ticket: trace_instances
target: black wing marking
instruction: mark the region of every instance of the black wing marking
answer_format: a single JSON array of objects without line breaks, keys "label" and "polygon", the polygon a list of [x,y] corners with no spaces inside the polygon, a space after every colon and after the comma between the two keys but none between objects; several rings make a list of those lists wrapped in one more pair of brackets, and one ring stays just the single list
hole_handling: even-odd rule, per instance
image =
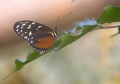
[{"label": "black wing marking", "polygon": [[30,36],[36,32],[41,31],[49,32],[53,32],[54,31],[50,28],[42,24],[32,21],[24,20],[26,21],[19,21],[14,24],[14,30],[17,34],[23,38],[28,41],[29,40],[29,36]]}]

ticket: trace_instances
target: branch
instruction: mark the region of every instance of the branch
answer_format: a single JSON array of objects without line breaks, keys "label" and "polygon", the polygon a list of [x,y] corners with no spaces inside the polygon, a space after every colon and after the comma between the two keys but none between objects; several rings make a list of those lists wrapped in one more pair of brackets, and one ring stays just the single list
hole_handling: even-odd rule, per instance
[{"label": "branch", "polygon": [[107,29],[112,28],[116,28],[120,27],[120,25],[112,26],[103,26],[99,24],[97,25],[99,26],[92,30],[103,29]]}]

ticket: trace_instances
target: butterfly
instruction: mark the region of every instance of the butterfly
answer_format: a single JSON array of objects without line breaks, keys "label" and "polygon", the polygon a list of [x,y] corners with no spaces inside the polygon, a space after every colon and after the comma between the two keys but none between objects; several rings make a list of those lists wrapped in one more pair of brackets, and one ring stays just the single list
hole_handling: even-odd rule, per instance
[{"label": "butterfly", "polygon": [[47,50],[51,48],[57,38],[58,34],[57,32],[58,28],[57,27],[54,29],[52,29],[44,25],[33,21],[25,20],[23,21],[19,21],[14,24],[14,31],[20,36],[24,39],[28,41],[30,46],[34,47],[32,48],[36,50],[38,50],[36,51],[43,53],[41,52],[46,52]]},{"label": "butterfly", "polygon": [[[58,34],[58,28],[56,23],[56,27],[53,29],[51,29],[51,28],[44,25],[40,23],[34,21],[24,20],[23,21],[19,21],[14,24],[14,31],[20,36],[24,39],[28,41],[30,46],[34,47],[32,48],[36,50],[37,50],[37,51],[42,53],[45,52],[52,47],[56,40],[59,35]],[[71,12],[64,18],[63,19],[59,24],[70,14],[73,12]],[[58,24],[58,19],[57,22]],[[59,17],[58,18],[59,20]]]}]

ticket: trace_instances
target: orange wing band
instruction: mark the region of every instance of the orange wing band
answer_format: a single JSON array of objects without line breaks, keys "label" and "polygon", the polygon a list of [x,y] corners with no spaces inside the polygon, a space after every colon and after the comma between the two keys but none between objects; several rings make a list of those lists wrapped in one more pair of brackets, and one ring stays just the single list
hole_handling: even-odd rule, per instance
[{"label": "orange wing band", "polygon": [[54,43],[54,39],[55,41],[54,37],[50,36],[51,37],[47,37],[36,40],[38,41],[33,45],[40,49],[47,49],[51,47]]}]

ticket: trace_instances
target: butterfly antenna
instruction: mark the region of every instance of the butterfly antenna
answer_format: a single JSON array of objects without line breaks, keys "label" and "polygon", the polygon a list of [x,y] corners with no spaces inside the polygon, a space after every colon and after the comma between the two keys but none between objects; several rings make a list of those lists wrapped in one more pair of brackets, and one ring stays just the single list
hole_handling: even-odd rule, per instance
[{"label": "butterfly antenna", "polygon": [[58,16],[57,23],[56,24],[56,28],[60,17],[60,16]]},{"label": "butterfly antenna", "polygon": [[59,22],[61,23],[58,23],[58,25],[61,24],[62,21],[66,19],[66,17],[67,17],[73,12],[71,12],[64,18],[62,18],[64,19]]}]

